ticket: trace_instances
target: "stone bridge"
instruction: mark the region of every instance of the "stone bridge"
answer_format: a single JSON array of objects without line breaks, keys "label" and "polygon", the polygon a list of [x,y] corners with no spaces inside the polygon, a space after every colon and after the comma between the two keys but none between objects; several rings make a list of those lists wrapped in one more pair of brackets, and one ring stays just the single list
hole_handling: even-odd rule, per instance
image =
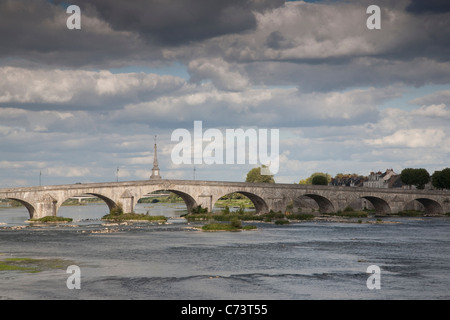
[{"label": "stone bridge", "polygon": [[23,204],[28,210],[31,219],[57,215],[58,210],[64,201],[72,197],[89,194],[104,200],[110,209],[120,202],[125,212],[133,212],[138,200],[149,193],[161,190],[173,192],[181,197],[185,202],[189,212],[195,207],[199,205],[211,211],[216,201],[223,196],[231,193],[238,192],[248,197],[254,204],[256,213],[265,213],[271,210],[284,212],[287,206],[299,199],[312,199],[316,203],[321,213],[332,213],[344,209],[354,203],[360,201],[368,202],[379,215],[393,214],[405,209],[413,202],[420,202],[427,214],[442,214],[450,211],[450,192],[433,190],[379,189],[365,188],[287,184],[279,184],[180,180],[150,180],[123,182],[95,183],[0,189],[0,199],[14,199]]}]

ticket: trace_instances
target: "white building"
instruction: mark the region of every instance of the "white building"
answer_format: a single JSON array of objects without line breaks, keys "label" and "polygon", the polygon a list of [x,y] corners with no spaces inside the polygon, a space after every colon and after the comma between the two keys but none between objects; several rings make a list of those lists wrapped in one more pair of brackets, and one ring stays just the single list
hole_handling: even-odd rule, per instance
[{"label": "white building", "polygon": [[394,185],[399,179],[399,175],[394,172],[393,169],[387,169],[385,173],[379,172],[371,172],[369,176],[368,177],[368,181],[365,181],[363,186],[365,187],[372,188],[387,188],[398,187]]}]

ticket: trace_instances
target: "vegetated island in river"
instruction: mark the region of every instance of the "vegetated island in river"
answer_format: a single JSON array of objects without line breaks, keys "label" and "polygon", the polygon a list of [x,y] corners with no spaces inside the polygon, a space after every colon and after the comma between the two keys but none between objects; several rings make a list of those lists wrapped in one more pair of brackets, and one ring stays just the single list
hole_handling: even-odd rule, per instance
[{"label": "vegetated island in river", "polygon": [[147,214],[128,213],[124,213],[123,209],[120,203],[110,210],[110,213],[102,217],[101,219],[104,220],[116,222],[131,221],[140,221],[161,222],[166,222],[168,217],[162,216],[154,216]]},{"label": "vegetated island in river", "polygon": [[46,217],[38,218],[34,218],[27,220],[27,222],[34,223],[64,223],[71,222],[74,220],[71,218],[69,218],[57,216],[44,216]]},{"label": "vegetated island in river", "polygon": [[[191,213],[182,216],[188,222],[195,222],[206,223],[201,227],[195,228],[204,231],[232,231],[253,230],[258,227],[246,223],[253,221],[271,223],[282,225],[290,224],[292,222],[307,221],[355,223],[374,223],[378,224],[391,223],[399,223],[392,221],[383,221],[380,216],[375,215],[374,210],[355,210],[350,207],[336,213],[318,214],[298,212],[294,213],[288,210],[284,213],[271,211],[264,214],[257,214],[245,210],[250,209],[247,203],[241,203],[239,208],[233,212],[226,204],[221,211],[212,213],[199,206],[192,208]],[[146,221],[151,222],[166,223],[168,219],[164,216],[153,216],[148,213],[144,214],[130,213],[124,213],[120,203],[109,211],[110,213],[102,217],[102,220],[113,222],[135,222]],[[50,216],[37,219],[31,219],[27,222],[38,223],[58,223],[71,222],[72,218]],[[408,210],[394,214],[388,217],[419,217],[426,216],[424,212]],[[241,222],[246,222],[245,226]],[[446,216],[450,216],[447,212]]]},{"label": "vegetated island in river", "polygon": [[[237,211],[231,212],[229,208],[226,206],[221,212],[209,213],[207,210],[200,207],[193,208],[192,212],[184,216],[188,222],[203,222],[207,223],[201,229],[205,231],[217,231],[221,230],[228,231],[251,230],[257,227],[248,225],[242,226],[242,222],[255,222],[273,223],[279,225],[287,225],[293,222],[297,223],[303,221],[325,222],[348,223],[371,224],[396,224],[400,221],[383,220],[384,217],[376,214],[374,210],[356,210],[350,207],[344,209],[335,213],[307,213],[286,211],[285,213],[272,211],[264,214],[256,214],[251,212],[245,211],[242,205]],[[420,211],[407,210],[409,211],[402,211],[396,214],[391,214],[385,217],[424,217],[429,216]],[[450,216],[449,213],[444,216]]]}]

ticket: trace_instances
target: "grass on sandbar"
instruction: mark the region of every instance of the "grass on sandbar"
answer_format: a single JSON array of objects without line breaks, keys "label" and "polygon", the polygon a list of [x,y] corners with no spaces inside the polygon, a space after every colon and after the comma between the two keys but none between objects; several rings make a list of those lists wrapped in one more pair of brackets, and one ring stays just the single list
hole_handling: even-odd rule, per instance
[{"label": "grass on sandbar", "polygon": [[0,261],[0,271],[21,271],[29,273],[36,273],[47,270],[52,269],[66,269],[68,266],[73,264],[74,262],[60,259],[44,259],[22,258],[7,258]]},{"label": "grass on sandbar", "polygon": [[72,222],[73,219],[72,218],[68,218],[56,216],[47,216],[40,218],[35,218],[27,220],[30,222]]},{"label": "grass on sandbar", "polygon": [[163,216],[153,216],[144,214],[128,213],[124,213],[117,215],[113,214],[109,214],[102,217],[102,221],[103,220],[121,221],[132,220],[153,221],[167,221],[167,217]]}]

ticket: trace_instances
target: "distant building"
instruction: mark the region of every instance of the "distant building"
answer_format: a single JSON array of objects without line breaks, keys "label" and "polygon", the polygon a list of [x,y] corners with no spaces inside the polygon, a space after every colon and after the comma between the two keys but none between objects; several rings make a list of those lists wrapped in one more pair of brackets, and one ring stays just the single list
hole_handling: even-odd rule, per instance
[{"label": "distant building", "polygon": [[368,180],[364,182],[364,187],[373,188],[401,188],[403,185],[399,175],[392,170],[394,169],[387,169],[383,174],[381,171],[377,172],[371,172],[369,176],[368,175]]},{"label": "distant building", "polygon": [[332,178],[330,184],[334,186],[341,186],[358,187],[362,187],[364,183],[367,179],[367,177],[361,176],[354,174],[339,174]]}]

